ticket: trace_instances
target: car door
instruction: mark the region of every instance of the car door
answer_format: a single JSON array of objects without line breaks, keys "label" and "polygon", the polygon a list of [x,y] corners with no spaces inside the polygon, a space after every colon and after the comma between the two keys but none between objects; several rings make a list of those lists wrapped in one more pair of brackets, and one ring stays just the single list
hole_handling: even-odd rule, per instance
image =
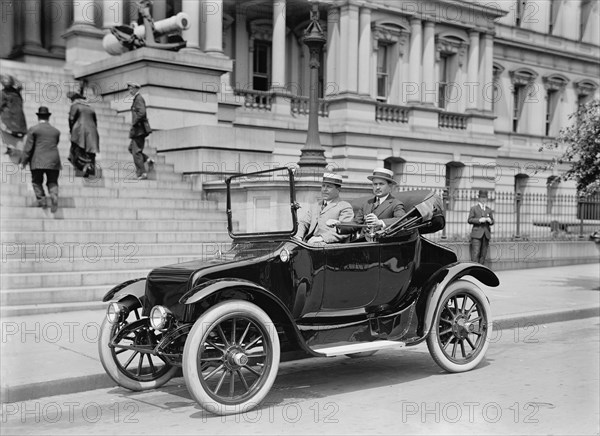
[{"label": "car door", "polygon": [[369,305],[377,296],[379,284],[379,248],[377,243],[367,242],[363,243],[354,243],[330,244],[325,246],[325,287],[321,307],[321,312],[331,312],[362,308]]}]

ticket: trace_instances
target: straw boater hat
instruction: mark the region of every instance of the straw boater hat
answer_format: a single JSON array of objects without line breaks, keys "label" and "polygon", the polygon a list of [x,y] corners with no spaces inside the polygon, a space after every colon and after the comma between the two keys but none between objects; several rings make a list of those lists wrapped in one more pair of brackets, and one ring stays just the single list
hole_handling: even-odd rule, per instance
[{"label": "straw boater hat", "polygon": [[127,87],[129,87],[139,89],[141,88],[141,85],[139,83],[131,81],[128,81],[127,83]]},{"label": "straw boater hat", "polygon": [[383,168],[375,168],[373,171],[372,175],[366,177],[371,181],[375,178],[377,178],[385,180],[393,184],[397,184],[397,182],[393,179],[394,173],[390,170]]},{"label": "straw boater hat", "polygon": [[342,185],[342,176],[334,173],[324,173],[323,176],[323,183],[328,183],[336,185],[339,187]]}]

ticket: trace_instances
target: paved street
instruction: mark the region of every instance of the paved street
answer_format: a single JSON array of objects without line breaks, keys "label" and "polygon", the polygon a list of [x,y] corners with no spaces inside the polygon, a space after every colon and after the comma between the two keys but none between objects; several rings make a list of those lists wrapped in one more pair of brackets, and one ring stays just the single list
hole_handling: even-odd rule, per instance
[{"label": "paved street", "polygon": [[158,391],[135,393],[119,388],[104,389],[23,402],[4,404],[2,410],[2,434],[207,434],[562,434],[599,434],[599,323],[597,317],[500,331],[492,337],[487,362],[473,371],[462,374],[444,374],[434,363],[424,345],[411,349],[387,350],[368,358],[350,359],[344,357],[283,363],[274,387],[261,408],[242,415],[223,417],[212,416],[201,410],[190,397],[181,378],[175,379]]}]

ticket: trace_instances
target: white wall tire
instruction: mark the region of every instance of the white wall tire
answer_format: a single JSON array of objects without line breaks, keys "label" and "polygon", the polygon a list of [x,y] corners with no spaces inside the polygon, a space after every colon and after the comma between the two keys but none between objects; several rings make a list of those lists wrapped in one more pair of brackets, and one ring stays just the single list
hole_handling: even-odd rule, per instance
[{"label": "white wall tire", "polygon": [[118,347],[113,348],[108,345],[116,333],[122,332],[124,328],[136,327],[130,330],[129,338],[123,337],[119,343],[125,345],[129,345],[136,340],[128,339],[139,335],[138,343],[145,340],[153,342],[158,339],[149,325],[147,318],[142,318],[139,322],[131,313],[127,322],[119,324],[110,324],[105,317],[101,325],[98,346],[100,360],[107,374],[120,386],[135,391],[154,389],[163,385],[174,376],[178,368],[168,364],[158,357],[154,355],[138,353]]},{"label": "white wall tire", "polygon": [[183,362],[183,373],[186,384],[193,397],[205,410],[218,415],[228,415],[246,412],[259,405],[271,388],[277,375],[280,358],[280,345],[276,328],[267,314],[256,305],[242,300],[229,300],[217,304],[202,315],[195,323],[189,334],[184,347]]},{"label": "white wall tire", "polygon": [[441,368],[451,373],[455,373],[468,371],[478,366],[484,358],[489,346],[489,339],[492,332],[492,319],[489,303],[483,291],[474,283],[464,280],[458,280],[450,285],[443,293],[433,319],[430,331],[427,338],[427,345],[433,359]]}]

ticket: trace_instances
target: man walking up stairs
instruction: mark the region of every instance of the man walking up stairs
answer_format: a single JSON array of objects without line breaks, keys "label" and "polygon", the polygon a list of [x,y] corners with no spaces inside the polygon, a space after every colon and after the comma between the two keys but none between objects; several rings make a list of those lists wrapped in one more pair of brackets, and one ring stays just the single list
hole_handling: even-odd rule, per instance
[{"label": "man walking up stairs", "polygon": [[[2,246],[0,264],[1,275],[0,304],[3,315],[13,315],[88,309],[102,306],[101,297],[112,287],[126,280],[145,276],[152,268],[195,259],[210,258],[229,247],[225,213],[216,209],[215,203],[201,199],[201,193],[193,190],[192,182],[184,179],[159,155],[159,167],[148,175],[148,180],[137,180],[133,163],[124,145],[128,142],[129,124],[105,102],[89,98],[98,116],[98,130],[103,142],[101,159],[97,162],[103,173],[101,179],[77,177],[74,168],[65,158],[62,162],[60,208],[56,214],[34,206],[31,190],[31,173],[27,170],[22,171],[5,155],[0,156],[0,209]],[[30,124],[39,105],[43,102],[52,108],[54,124],[62,133],[58,147],[63,157],[67,156],[69,148],[68,120],[69,104],[66,94],[75,84],[73,77],[62,69],[2,60],[3,71],[20,78],[23,83],[24,110]],[[50,88],[57,90],[50,99]]]}]

